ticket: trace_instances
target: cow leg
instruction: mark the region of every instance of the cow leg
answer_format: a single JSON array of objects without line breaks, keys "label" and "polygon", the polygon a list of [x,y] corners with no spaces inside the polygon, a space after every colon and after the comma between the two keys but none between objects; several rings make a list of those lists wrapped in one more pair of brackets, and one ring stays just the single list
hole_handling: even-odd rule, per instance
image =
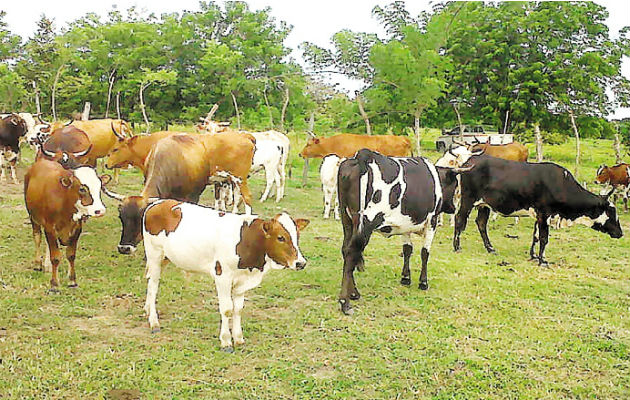
[{"label": "cow leg", "polygon": [[538,219],[539,238],[540,242],[539,247],[539,258],[538,256],[540,266],[548,266],[548,262],[545,260],[544,256],[545,248],[548,242],[549,232],[549,226],[547,220],[548,216],[543,214],[539,214]]},{"label": "cow leg", "polygon": [[487,207],[479,207],[478,210],[478,214],[476,219],[476,223],[486,249],[490,253],[494,253],[496,252],[491,243],[488,236],[487,231],[487,224],[491,209]]},{"label": "cow leg", "polygon": [[233,193],[233,205],[232,212],[234,213],[238,213],[238,207],[241,201],[241,190],[239,185],[238,184],[234,186]]},{"label": "cow leg", "polygon": [[215,204],[214,208],[217,210],[225,211],[225,205],[223,204],[221,184],[219,183],[214,183],[213,187],[214,187]]},{"label": "cow leg", "polygon": [[120,168],[115,168],[113,173],[114,175],[114,183],[117,184],[119,183]]},{"label": "cow leg", "polygon": [[266,185],[264,191],[260,199],[260,202],[264,202],[267,198],[272,188],[274,179],[274,173],[270,167],[266,166],[265,168],[264,166]]},{"label": "cow leg", "polygon": [[409,286],[411,283],[411,275],[409,265],[410,260],[413,250],[413,244],[411,238],[409,234],[403,236],[403,265],[401,281],[400,281],[402,285]]},{"label": "cow leg", "polygon": [[532,242],[530,249],[530,260],[537,260],[538,258],[535,253],[535,247],[536,245],[539,241],[538,219],[537,217],[534,226],[534,228]]},{"label": "cow leg", "polygon": [[6,182],[5,167],[4,150],[0,150],[0,182]]},{"label": "cow leg", "polygon": [[234,305],[231,292],[232,290],[232,282],[228,278],[215,278],[215,283],[217,291],[219,303],[219,309],[221,317],[220,337],[221,349],[227,352],[233,352],[231,335],[229,325],[230,327],[230,318],[232,318],[234,313]]},{"label": "cow leg", "polygon": [[11,177],[15,185],[19,184],[16,173],[16,169],[17,159],[18,159],[17,154],[16,154],[14,159],[9,162],[11,174]]},{"label": "cow leg", "polygon": [[[245,208],[245,214],[249,214],[248,215],[252,214],[251,201],[252,198],[251,193],[246,180],[242,180],[244,181],[240,184],[240,193],[241,193]],[[235,187],[239,188],[239,184]]]},{"label": "cow leg", "polygon": [[330,189],[325,187],[323,188],[324,196],[324,213],[323,217],[324,219],[328,219],[330,217],[330,213],[332,197],[332,193]]},{"label": "cow leg", "polygon": [[33,233],[33,237],[35,248],[35,254],[34,263],[36,271],[42,271],[43,269],[42,263],[41,248],[42,237],[41,226],[37,224],[32,220],[31,221],[32,229]]},{"label": "cow leg", "polygon": [[341,289],[339,296],[339,300],[342,312],[347,315],[349,315],[353,313],[350,303],[350,299],[357,300],[360,298],[360,294],[357,289],[354,279],[354,270],[356,267],[356,257],[350,246],[350,241],[353,231],[353,223],[347,212],[343,212],[341,216],[344,234],[344,238],[342,248],[342,253],[344,262]]},{"label": "cow leg", "polygon": [[164,256],[161,251],[147,250],[145,245],[145,249],[147,260],[146,268],[147,288],[147,296],[144,309],[147,314],[150,327],[152,333],[156,333],[160,331],[158,316],[156,309],[156,299],[159,286],[161,271],[161,267]]},{"label": "cow leg", "polygon": [[244,292],[239,294],[234,294],[233,299],[234,313],[232,319],[232,337],[235,345],[244,345],[244,339],[242,331],[241,320],[241,312],[244,306]]},{"label": "cow leg", "polygon": [[58,245],[58,241],[54,233],[50,231],[45,231],[48,247],[50,254],[50,258],[52,266],[51,287],[49,291],[54,293],[59,291],[58,288],[58,278],[57,274],[61,256],[60,250]]},{"label": "cow leg", "polygon": [[624,212],[628,213],[628,201],[629,191],[630,189],[626,189],[623,193],[623,194]]},{"label": "cow leg", "polygon": [[276,186],[276,202],[280,201],[282,197],[282,179],[279,171],[275,169],[274,176],[274,182]]},{"label": "cow leg", "polygon": [[472,211],[473,206],[471,201],[465,200],[463,198],[460,207],[456,214],[455,219],[455,224],[453,242],[453,248],[455,252],[459,252],[461,250],[460,241],[460,237],[461,233],[465,230],[470,212]]},{"label": "cow leg", "polygon": [[339,207],[340,209],[338,197],[336,191],[336,187],[334,191],[333,189],[332,200],[332,205],[334,212],[336,221],[340,219],[340,212]]},{"label": "cow leg", "polygon": [[76,255],[76,251],[80,234],[81,234],[81,228],[79,228],[71,238],[66,249],[66,257],[69,263],[68,278],[69,280],[68,287],[74,288],[78,286],[76,282],[75,261]]},{"label": "cow leg", "polygon": [[437,220],[434,216],[430,221],[427,221],[428,226],[425,229],[423,246],[421,252],[421,257],[422,267],[420,277],[419,285],[419,289],[424,290],[428,290],[428,282],[427,271],[428,261],[433,239],[434,239],[437,222]]}]

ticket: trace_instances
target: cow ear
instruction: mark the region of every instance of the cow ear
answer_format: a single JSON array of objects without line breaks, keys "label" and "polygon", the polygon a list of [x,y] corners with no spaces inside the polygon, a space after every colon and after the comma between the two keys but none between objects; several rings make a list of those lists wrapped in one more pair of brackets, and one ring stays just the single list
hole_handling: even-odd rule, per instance
[{"label": "cow ear", "polygon": [[262,229],[264,234],[266,238],[269,238],[271,236],[271,232],[273,221],[271,220],[265,220],[262,225]]},{"label": "cow ear", "polygon": [[313,141],[313,143],[318,144],[320,143],[320,139],[318,138],[314,138]]},{"label": "cow ear", "polygon": [[298,231],[302,231],[307,227],[310,222],[308,219],[296,219],[295,221]]},{"label": "cow ear", "polygon": [[111,182],[112,178],[110,175],[106,174],[105,174],[101,176],[100,175],[100,179],[103,186],[105,186]]},{"label": "cow ear", "polygon": [[63,187],[68,188],[72,186],[72,181],[70,177],[66,176],[62,176],[60,179],[60,182]]}]

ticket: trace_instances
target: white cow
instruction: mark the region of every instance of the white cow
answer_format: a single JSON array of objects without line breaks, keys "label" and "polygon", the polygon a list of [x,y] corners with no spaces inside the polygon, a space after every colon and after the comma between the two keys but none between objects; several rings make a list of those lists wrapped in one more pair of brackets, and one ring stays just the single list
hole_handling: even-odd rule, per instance
[{"label": "white cow", "polygon": [[335,219],[340,220],[339,212],[339,208],[337,194],[337,177],[340,164],[345,160],[345,158],[341,158],[336,155],[332,154],[324,157],[320,168],[320,176],[324,197],[324,213],[323,217],[327,220],[330,216],[330,211],[332,207],[334,210]]},{"label": "white cow", "polygon": [[[187,271],[204,273],[213,276],[217,290],[221,318],[220,341],[222,350],[232,352],[232,338],[236,346],[244,343],[241,325],[241,313],[244,303],[245,292],[258,286],[267,272],[272,269],[285,269],[302,270],[307,263],[298,246],[299,232],[307,226],[310,221],[303,219],[294,220],[285,212],[267,220],[252,215],[233,214],[222,212],[198,205],[171,200],[160,200],[147,207],[143,220],[143,234],[146,257],[147,297],[145,307],[153,333],[159,331],[159,323],[156,308],[156,299],[163,259],[167,258],[178,267]],[[218,229],[208,229],[208,227],[221,227]],[[232,322],[232,330],[230,333],[230,318]]]},{"label": "white cow", "polygon": [[259,201],[263,202],[266,200],[274,184],[276,185],[276,202],[280,201],[282,193],[282,187],[281,174],[283,154],[283,148],[275,140],[261,139],[256,139],[254,156],[252,160],[252,164],[251,173],[263,168],[265,169],[266,187]]}]

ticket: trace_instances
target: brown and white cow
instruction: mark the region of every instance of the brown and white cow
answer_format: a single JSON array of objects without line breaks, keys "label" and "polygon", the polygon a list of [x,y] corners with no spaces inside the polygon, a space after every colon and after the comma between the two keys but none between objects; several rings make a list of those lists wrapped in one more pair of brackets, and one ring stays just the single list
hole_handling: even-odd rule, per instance
[{"label": "brown and white cow", "polygon": [[[242,345],[244,341],[241,325],[241,314],[244,304],[244,296],[247,291],[258,286],[266,273],[273,269],[287,269],[300,270],[305,267],[306,261],[299,248],[299,234],[310,222],[305,219],[292,219],[286,212],[269,219],[263,219],[254,215],[242,215],[222,212],[198,205],[171,200],[161,200],[150,205],[146,210],[143,221],[143,231],[146,260],[147,295],[145,309],[153,332],[159,331],[159,323],[156,308],[156,301],[162,264],[166,258],[183,270],[207,274],[214,278],[219,300],[219,309],[221,316],[220,343],[224,351],[233,352],[232,344]],[[220,225],[221,229],[208,229]],[[233,325],[230,333],[230,318]]]},{"label": "brown and white cow", "polygon": [[[608,185],[614,187],[614,202],[616,202],[616,193],[621,192],[624,204],[624,211],[628,212],[628,198],[630,194],[630,164],[625,163],[621,163],[611,167],[602,164],[598,169],[595,184]],[[608,191],[608,188],[604,188],[603,191]]]},{"label": "brown and white cow", "polygon": [[229,180],[236,183],[245,200],[247,213],[251,213],[251,196],[247,183],[247,177],[253,156],[254,148],[252,141],[243,135],[237,134],[209,135],[187,135],[183,134],[170,136],[158,141],[148,157],[144,188],[140,196],[125,197],[105,190],[106,195],[122,201],[118,211],[122,224],[122,234],[118,249],[121,254],[132,254],[142,237],[141,219],[144,211],[151,202],[161,198],[168,198],[197,203],[207,184]]},{"label": "brown and white cow", "polygon": [[322,158],[328,155],[333,154],[343,158],[353,157],[359,150],[365,148],[379,153],[386,156],[398,156],[403,157],[411,155],[411,143],[408,137],[389,135],[376,135],[372,136],[352,134],[340,134],[331,137],[319,138],[314,136],[310,138],[305,146],[299,155],[304,158]]},{"label": "brown and white cow", "polygon": [[78,240],[82,230],[82,224],[90,216],[102,216],[106,211],[100,197],[102,179],[107,183],[110,178],[99,178],[92,167],[76,164],[65,154],[60,162],[52,161],[43,158],[36,161],[29,169],[25,177],[25,200],[33,231],[33,236],[35,244],[35,262],[39,269],[42,264],[40,248],[41,244],[41,232],[43,228],[48,246],[44,268],[52,267],[51,291],[57,291],[58,283],[57,272],[61,256],[59,244],[67,246],[66,254],[69,264],[69,287],[76,287],[75,258]]},{"label": "brown and white cow", "polygon": [[26,134],[27,130],[27,124],[23,118],[16,114],[12,114],[0,119],[0,168],[1,170],[0,181],[6,181],[4,163],[6,162],[9,164],[11,176],[14,183],[18,184],[16,173],[16,167],[20,152],[19,145],[20,138]]}]

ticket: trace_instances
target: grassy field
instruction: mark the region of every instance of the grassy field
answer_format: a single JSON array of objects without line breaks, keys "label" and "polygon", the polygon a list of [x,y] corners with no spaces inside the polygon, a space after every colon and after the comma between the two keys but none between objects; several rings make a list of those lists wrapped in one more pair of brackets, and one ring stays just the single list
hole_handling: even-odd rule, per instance
[{"label": "grassy field", "polygon": [[[146,398],[271,399],[289,398],[406,399],[569,398],[630,399],[630,293],[628,284],[630,248],[628,235],[617,241],[583,226],[552,232],[547,254],[551,268],[541,268],[527,260],[533,221],[525,218],[517,225],[508,217],[491,224],[489,233],[498,254],[487,255],[472,220],[462,238],[463,252],[454,254],[451,245],[452,227],[440,227],[429,260],[429,291],[417,290],[419,252],[413,253],[413,286],[400,287],[401,241],[374,236],[366,251],[366,271],[356,275],[362,299],[354,303],[355,315],[342,316],[337,301],[341,275],[341,223],[323,219],[317,169],[319,162],[311,163],[308,185],[300,187],[302,162],[293,151],[286,198],[279,204],[254,202],[254,211],[266,217],[287,209],[293,216],[311,218],[311,224],[301,237],[301,248],[309,263],[304,271],[273,271],[246,298],[243,321],[246,344],[232,355],[219,351],[219,316],[214,284],[210,277],[186,274],[170,266],[163,271],[158,301],[162,332],[151,335],[143,309],[146,287],[142,249],[134,256],[122,256],[115,251],[121,230],[114,201],[107,199],[107,216],[86,223],[77,255],[78,289],[66,288],[66,261],[62,261],[61,293],[48,295],[50,275],[32,270],[33,246],[20,186],[2,184],[0,196],[0,398],[125,398],[114,391],[125,388]],[[610,141],[584,141],[581,180],[592,181],[598,164],[614,160]],[[140,191],[142,179],[137,171],[125,171],[116,190],[129,195]],[[545,150],[548,157],[573,169],[572,142]],[[259,196],[263,186],[260,174],[253,180],[254,194]],[[624,232],[630,232],[630,216],[622,214]],[[433,149],[433,130],[422,144]],[[26,151],[22,167],[32,160],[32,154]],[[424,154],[435,161],[437,153],[427,150]],[[207,192],[201,202],[211,204]]]}]

